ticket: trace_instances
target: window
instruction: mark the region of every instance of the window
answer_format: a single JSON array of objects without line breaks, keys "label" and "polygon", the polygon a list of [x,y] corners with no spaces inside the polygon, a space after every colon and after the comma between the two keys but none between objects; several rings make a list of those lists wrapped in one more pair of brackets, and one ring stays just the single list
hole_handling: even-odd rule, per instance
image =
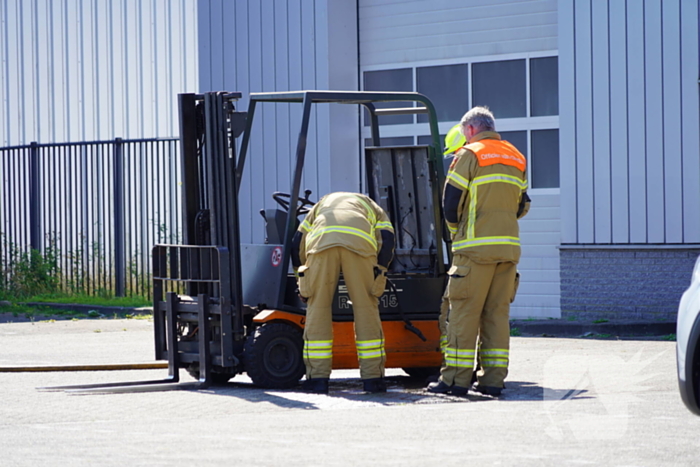
[{"label": "window", "polygon": [[[364,72],[364,91],[413,92],[413,77],[411,68],[406,68],[402,69]],[[398,124],[413,123],[413,115],[392,115],[379,117],[379,123],[383,125],[388,124]],[[377,103],[376,108],[390,108],[411,107],[413,103],[399,102],[388,102],[386,103]],[[369,126],[369,114],[365,110],[365,126]]]},{"label": "window", "polygon": [[[424,67],[416,68],[416,86],[417,92],[424,94],[432,101],[436,109],[438,121],[443,122],[459,121],[464,113],[469,109],[468,86],[468,64],[463,64],[455,65]],[[428,115],[418,114],[418,123],[429,122]]]},{"label": "window", "polygon": [[502,139],[507,141],[514,145],[527,159],[528,157],[528,150],[527,135],[527,131],[504,131],[499,133]]},{"label": "window", "polygon": [[558,57],[547,57],[543,58],[530,59],[530,98],[531,116],[543,116],[558,115]]},{"label": "window", "polygon": [[[380,146],[413,146],[413,137],[409,136],[410,137],[380,137]],[[369,147],[373,146],[371,138],[365,138],[365,146]]]},{"label": "window", "polygon": [[532,151],[531,164],[531,183],[532,188],[559,188],[559,129],[551,129],[549,130],[533,130],[531,133]]},{"label": "window", "polygon": [[[422,135],[417,137],[417,144],[420,145],[430,145],[432,142],[432,137],[429,135]],[[439,141],[441,145],[444,145],[444,140],[446,135],[442,134],[440,135],[439,136]]]},{"label": "window", "polygon": [[[371,91],[415,91],[426,95],[435,104],[440,134],[440,146],[444,145],[444,135],[474,105],[487,105],[496,116],[496,127],[502,138],[512,143],[528,160],[528,178],[531,189],[550,189],[559,187],[559,177],[558,56],[547,56],[543,53],[532,53],[507,60],[480,58],[478,62],[431,63],[420,66],[386,70],[369,70],[363,72],[364,89]],[[418,113],[415,119],[412,115],[380,117],[381,145],[412,145],[414,138],[418,145],[431,144],[427,115]],[[367,119],[362,137],[370,137]],[[389,103],[381,107],[398,107],[399,103]]]},{"label": "window", "polygon": [[[432,143],[432,137],[429,135],[422,135],[417,137],[417,144],[420,145],[428,145]],[[445,135],[440,135],[440,140],[441,144],[444,144],[444,139]]]},{"label": "window", "polygon": [[498,61],[473,64],[472,69],[473,74],[472,101],[474,106],[484,105],[489,107],[496,119],[520,117],[526,117],[526,61],[521,60]]}]

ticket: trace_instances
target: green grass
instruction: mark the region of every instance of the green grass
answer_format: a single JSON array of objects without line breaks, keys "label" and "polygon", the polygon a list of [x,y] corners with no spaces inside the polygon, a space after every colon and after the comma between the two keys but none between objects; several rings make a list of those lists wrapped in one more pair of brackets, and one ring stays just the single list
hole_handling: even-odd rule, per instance
[{"label": "green grass", "polygon": [[676,334],[674,333],[666,335],[665,335],[661,337],[661,340],[670,341],[676,341]]},{"label": "green grass", "polygon": [[0,313],[11,313],[15,316],[19,316],[19,315],[24,313],[31,312],[34,308],[25,305],[15,304],[11,304],[6,306],[0,306]]},{"label": "green grass", "polygon": [[34,314],[40,315],[61,317],[62,318],[86,318],[90,315],[84,313],[71,310],[65,310],[53,309],[45,307],[39,307],[33,309]]},{"label": "green grass", "polygon": [[44,319],[48,317],[71,318],[77,318],[86,317],[86,315],[67,310],[55,310],[45,307],[37,307],[20,304],[13,304],[6,306],[0,306],[0,313],[5,314],[10,314],[16,318],[23,317],[32,321],[37,320]]},{"label": "green grass", "polygon": [[613,334],[603,333],[594,333],[590,332],[585,334],[581,337],[595,339],[609,339],[615,336],[611,335]]},{"label": "green grass", "polygon": [[597,324],[606,323],[610,321],[607,319],[597,319],[592,321],[594,322],[592,323]]},{"label": "green grass", "polygon": [[515,328],[511,328],[510,332],[510,336],[518,337],[522,335],[521,331],[517,327]]},{"label": "green grass", "polygon": [[141,314],[126,314],[124,317],[127,319],[144,320],[148,320],[153,319],[153,315],[150,313],[143,313]]},{"label": "green grass", "polygon": [[62,319],[80,319],[89,317],[85,313],[72,310],[54,309],[48,307],[36,306],[31,306],[20,304],[14,304],[9,306],[0,306],[0,313],[7,313],[12,314],[15,318],[22,317],[32,320],[37,320],[44,319],[48,317]]},{"label": "green grass", "polygon": [[127,297],[107,297],[84,295],[50,294],[34,295],[22,301],[27,302],[41,302],[50,303],[73,304],[104,306],[133,307],[142,307],[151,305],[151,301],[141,296]]},{"label": "green grass", "polygon": [[[152,319],[152,313],[113,313],[109,316],[97,310],[91,310],[87,312],[68,309],[59,309],[38,305],[29,305],[18,303],[12,303],[7,306],[0,306],[0,313],[9,313],[16,318],[21,317],[34,321],[49,319],[52,321],[56,319],[63,320],[94,319]],[[26,301],[38,303],[44,302],[49,303],[76,304],[102,306],[119,306],[127,308],[135,308],[151,304],[144,299],[139,297],[132,298],[128,297],[124,298],[110,299],[88,296],[43,295],[31,297]]]}]

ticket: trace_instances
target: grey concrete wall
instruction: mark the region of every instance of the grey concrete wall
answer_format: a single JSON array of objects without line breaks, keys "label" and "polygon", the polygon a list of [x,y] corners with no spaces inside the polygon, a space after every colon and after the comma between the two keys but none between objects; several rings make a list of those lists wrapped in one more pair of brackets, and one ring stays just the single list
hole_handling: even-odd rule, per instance
[{"label": "grey concrete wall", "polygon": [[681,295],[689,285],[694,264],[700,252],[700,248],[684,249],[608,249],[602,249],[562,247],[560,251],[561,283],[561,309],[563,318],[590,319],[646,319],[675,320]]}]

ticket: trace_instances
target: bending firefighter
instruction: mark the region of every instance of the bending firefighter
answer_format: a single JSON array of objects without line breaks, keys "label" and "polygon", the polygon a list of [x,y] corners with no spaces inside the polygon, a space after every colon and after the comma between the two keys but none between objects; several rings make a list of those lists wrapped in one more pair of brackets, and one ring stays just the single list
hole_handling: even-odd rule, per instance
[{"label": "bending firefighter", "polygon": [[308,303],[304,336],[304,360],[306,367],[305,390],[316,393],[327,393],[332,364],[333,331],[332,322],[332,301],[336,291],[340,272],[342,272],[352,304],[354,316],[356,341],[361,376],[365,392],[385,392],[386,388],[383,378],[385,360],[384,339],[378,307],[378,298],[384,293],[387,269],[393,257],[394,243],[394,231],[387,215],[373,200],[362,194],[339,192],[324,196],[313,208],[301,224],[294,238],[291,253],[293,266],[298,275],[299,296]]},{"label": "bending firefighter", "polygon": [[516,267],[520,257],[520,248],[518,220],[528,212],[530,199],[527,195],[526,159],[512,144],[502,140],[496,131],[494,117],[486,107],[474,107],[462,117],[460,125],[468,144],[457,152],[448,172],[443,197],[443,210],[452,238],[453,263],[450,269],[447,290],[449,309],[445,358],[439,381],[428,386],[430,392],[466,395],[470,387],[476,354],[477,336],[480,336],[479,358],[482,369],[477,376],[476,390],[485,394],[500,395],[508,369],[509,353],[509,308],[517,290]]}]

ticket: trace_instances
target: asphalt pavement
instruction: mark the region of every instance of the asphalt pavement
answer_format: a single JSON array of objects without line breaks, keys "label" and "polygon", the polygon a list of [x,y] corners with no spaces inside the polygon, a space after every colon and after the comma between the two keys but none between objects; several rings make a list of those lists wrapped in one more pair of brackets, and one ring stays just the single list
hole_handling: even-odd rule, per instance
[{"label": "asphalt pavement", "polygon": [[[0,464],[4,466],[162,465],[323,466],[390,465],[426,466],[505,465],[627,465],[631,466],[696,465],[700,456],[700,419],[686,411],[677,392],[674,342],[658,340],[513,337],[510,374],[502,398],[471,396],[467,398],[428,394],[422,381],[410,380],[400,369],[388,370],[389,392],[376,395],[362,394],[358,371],[334,371],[329,395],[310,395],[297,390],[267,390],[254,387],[244,374],[225,385],[198,391],[180,391],[126,394],[73,395],[62,392],[39,392],[35,387],[164,378],[167,370],[27,373],[0,373],[3,395],[0,412]],[[0,324],[0,366],[153,362],[152,321],[104,319]],[[192,380],[183,370],[182,380]]]}]

